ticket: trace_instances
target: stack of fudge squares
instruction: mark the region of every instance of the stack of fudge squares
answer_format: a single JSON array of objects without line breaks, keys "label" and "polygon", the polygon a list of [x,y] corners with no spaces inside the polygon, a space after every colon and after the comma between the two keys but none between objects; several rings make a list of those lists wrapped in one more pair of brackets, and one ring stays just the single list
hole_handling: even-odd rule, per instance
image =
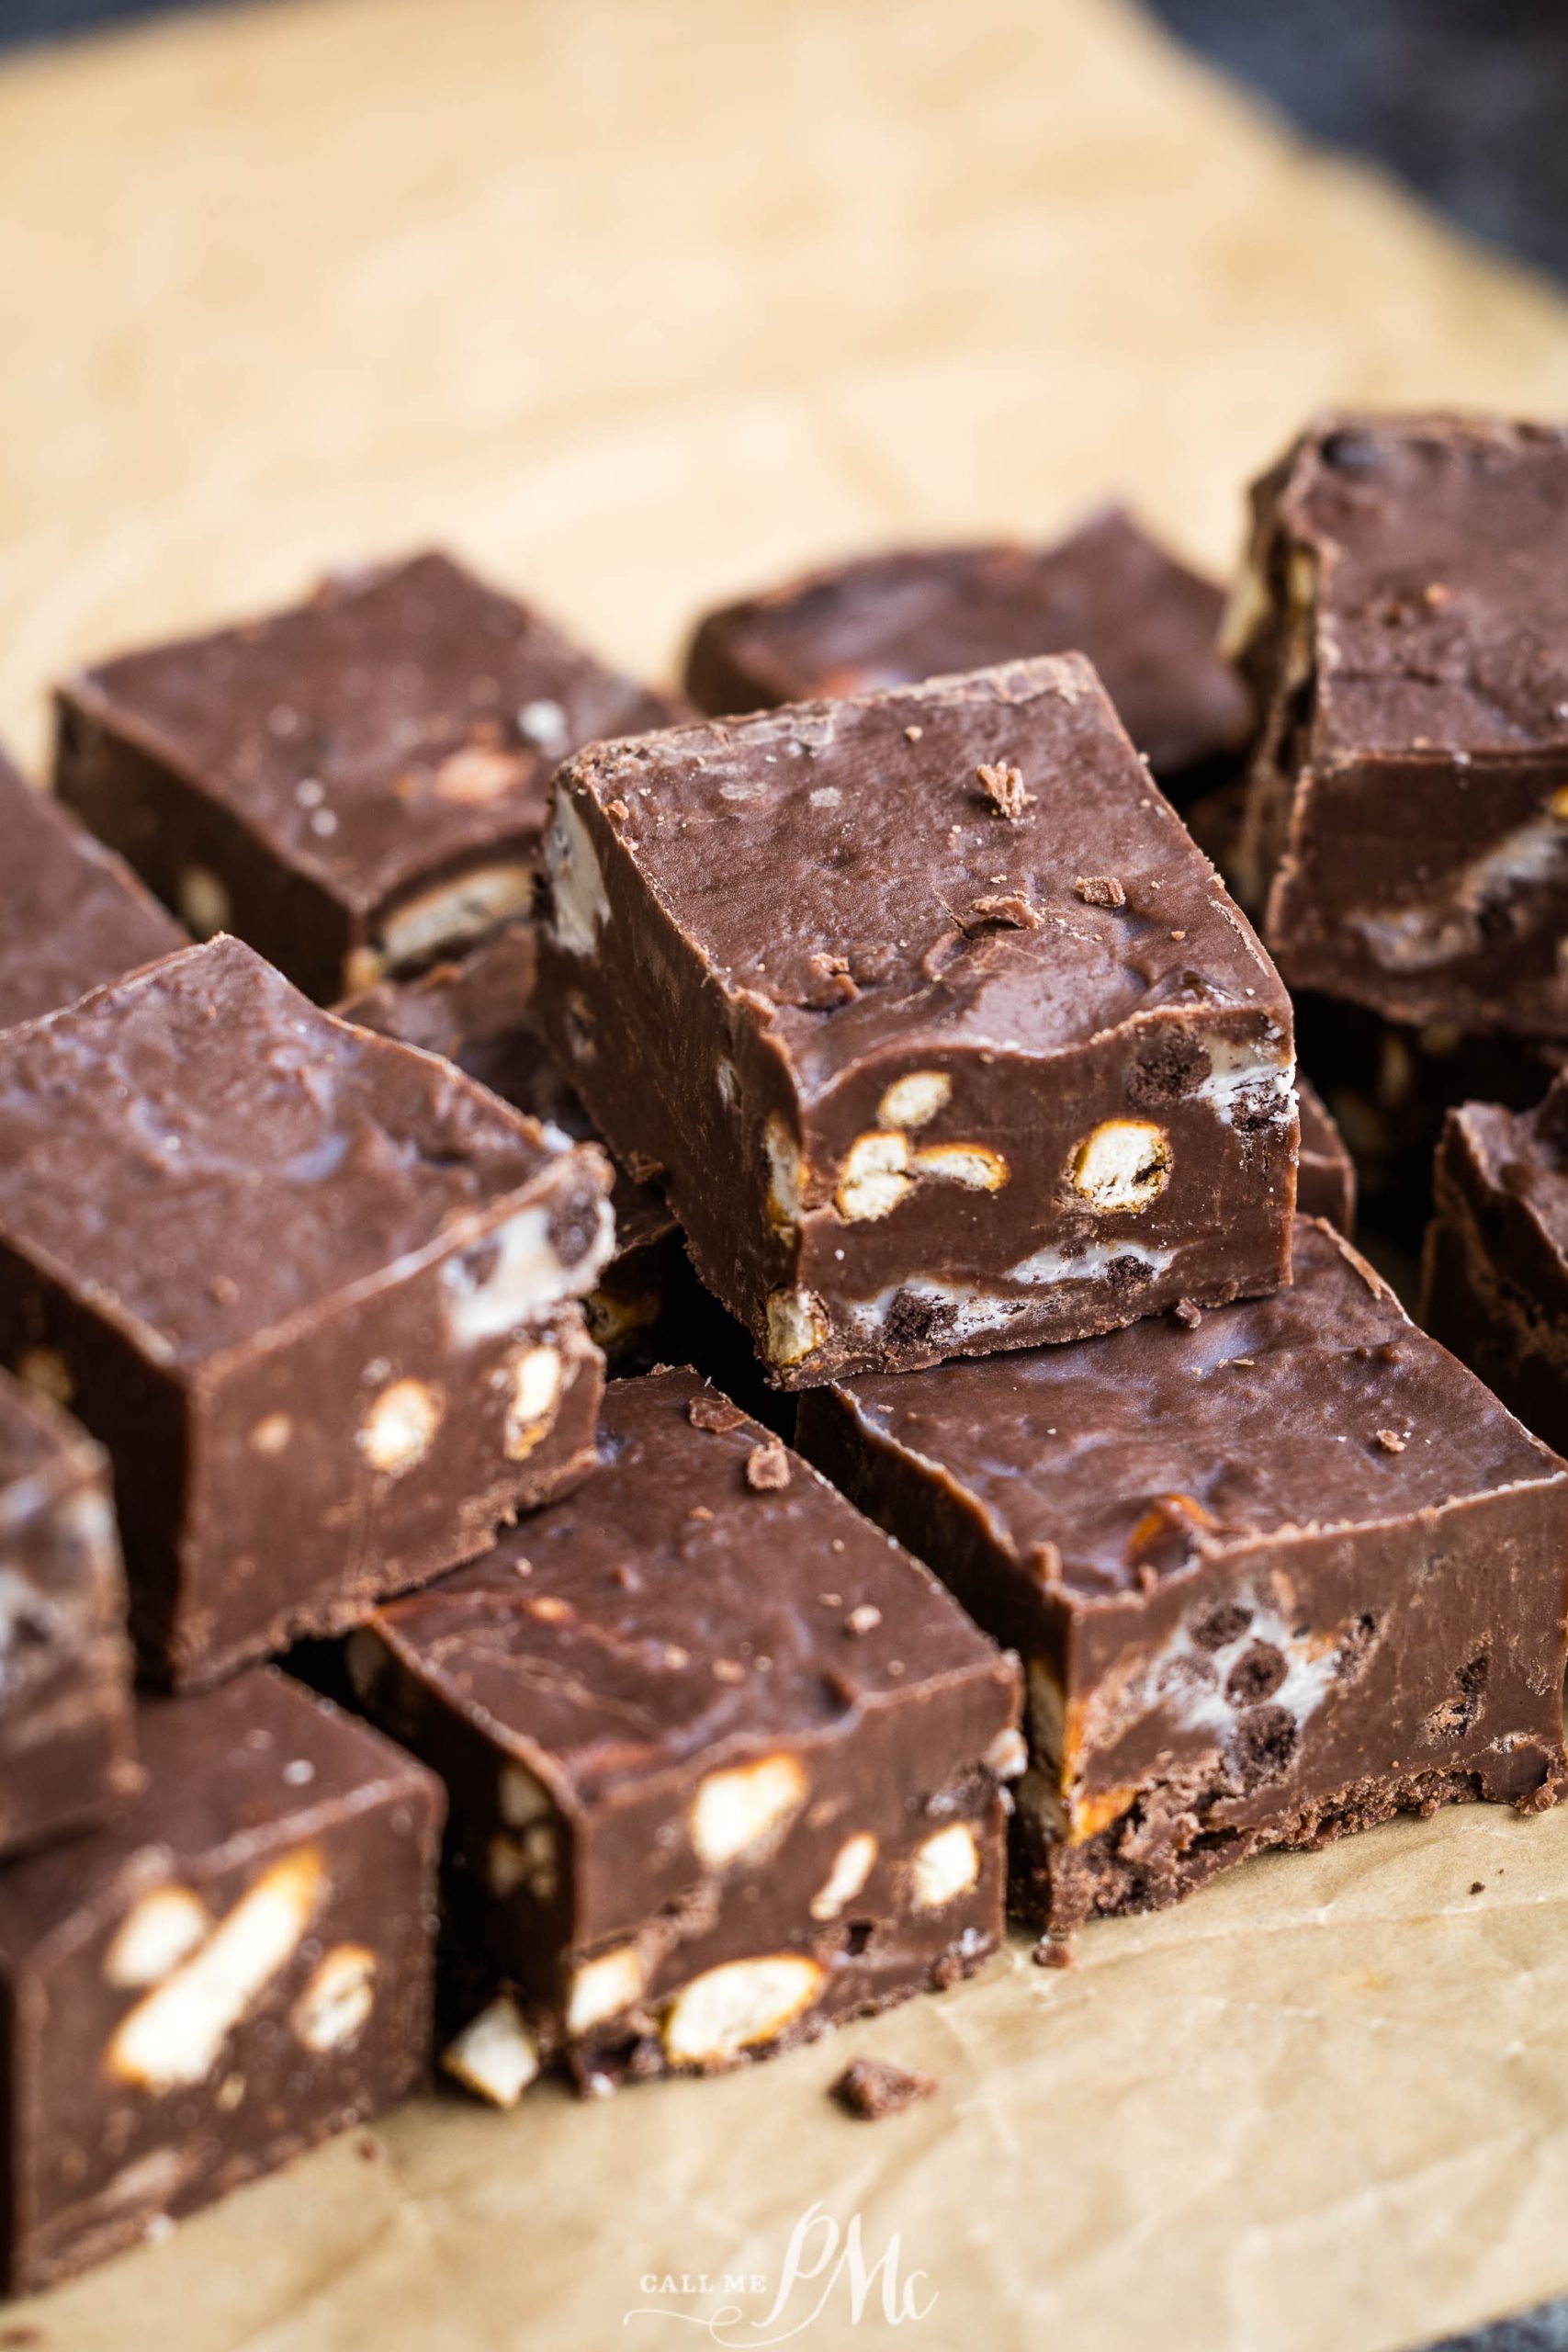
[{"label": "stack of fudge squares", "polygon": [[[1499,1035],[1547,1085],[1568,912],[1568,631],[1551,603],[1568,444],[1545,431],[1441,420],[1316,427],[1259,490],[1254,558],[1220,649],[1224,597],[1111,509],[1057,546],[916,549],[848,564],[709,614],[694,635],[681,697],[645,691],[441,555],[338,577],[283,616],[107,662],[62,686],[53,796],[0,768],[0,2017],[8,2134],[0,2238],[10,2289],[47,2286],[445,2073],[502,2108],[552,2073],[585,2093],[757,2059],[980,1969],[1013,1912],[1051,1962],[1088,1920],[1173,1903],[1232,1863],[1461,1799],[1543,1810],[1562,1795],[1568,1469],[1548,1447],[1568,1369],[1568,1100],[1461,1110],[1446,1129],[1428,1261],[1438,1344],[1348,1243],[1357,1171],[1323,1103],[1297,1082],[1293,984],[1355,1021],[1450,1025],[1482,1058]],[[1278,968],[1215,865],[1251,888]],[[853,2086],[863,2115],[898,2103],[883,2077]]]}]

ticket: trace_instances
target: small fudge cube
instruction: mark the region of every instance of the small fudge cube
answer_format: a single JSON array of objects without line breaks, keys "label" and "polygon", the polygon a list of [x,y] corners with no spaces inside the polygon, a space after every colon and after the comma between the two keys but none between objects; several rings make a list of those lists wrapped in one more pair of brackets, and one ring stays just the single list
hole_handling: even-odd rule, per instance
[{"label": "small fudge cube", "polygon": [[1562,1724],[1568,1473],[1452,1357],[1408,1323],[1388,1288],[1325,1225],[1302,1221],[1292,1285],[1265,1302],[1162,1318],[1084,1345],[943,1368],[915,1380],[860,1379],[804,1400],[799,1442],[854,1499],[939,1569],[978,1622],[1024,1653],[1030,1684],[1032,1769],[1019,1788],[1012,1877],[1016,1906],[1053,1928],[1168,1904],[1263,1847],[1313,1847],[1404,1810],[1478,1797],[1540,1809],[1568,1788]]},{"label": "small fudge cube", "polygon": [[603,1367],[573,1295],[591,1287],[611,1241],[602,1154],[550,1145],[541,1130],[447,1065],[320,1012],[249,949],[226,938],[181,953],[0,1038],[0,1361],[71,1404],[113,1460],[136,1635],[146,1672],[180,1688],[213,1677],[292,1636],[352,1625],[375,1598],[453,1566],[488,1541],[496,1524],[587,1473]]},{"label": "small fudge cube", "polygon": [[399,2098],[421,2083],[428,2068],[435,1875],[442,1809],[440,1784],[409,1757],[268,1667],[202,1696],[142,1701],[137,1724],[148,1781],[140,1799],[110,1826],[0,1872],[0,1966],[6,2087],[5,2284],[11,2292],[39,2289],[98,2261]]},{"label": "small fudge cube", "polygon": [[[520,1110],[583,1142],[599,1138],[544,1046],[534,1021],[535,942],[531,925],[508,925],[454,963],[442,963],[409,979],[389,978],[337,1008],[342,1018],[446,1057]],[[683,1262],[678,1227],[659,1192],[616,1168],[610,1197],[616,1228],[614,1252],[583,1303],[590,1335],[616,1366],[650,1359],[655,1331]]]},{"label": "small fudge cube", "polygon": [[43,1397],[0,1374],[0,1857],[101,1818],[137,1789],[125,1594],[105,1455],[79,1427]]},{"label": "small fudge cube", "polygon": [[1292,988],[1322,989],[1403,1021],[1568,1035],[1568,969],[1558,954],[1568,910],[1568,434],[1560,429],[1438,415],[1425,418],[1331,418],[1314,424],[1254,492],[1254,547],[1233,626],[1265,712],[1248,818],[1251,863],[1270,880],[1264,933]]},{"label": "small fudge cube", "polygon": [[1169,555],[1123,510],[1113,506],[1092,516],[1059,544],[1043,551],[1008,544],[892,551],[829,568],[709,614],[699,626],[687,660],[686,690],[701,709],[721,715],[897,685],[1005,662],[1076,650],[1093,662],[1130,736],[1175,799],[1201,789],[1215,766],[1238,751],[1248,730],[1249,703],[1238,675],[1218,650],[1224,593]]},{"label": "small fudge cube", "polygon": [[1291,1003],[1255,937],[1137,760],[1089,664],[1071,656],[592,748],[561,771],[547,854],[549,912],[540,930],[540,1015],[552,1048],[619,1158],[659,1169],[699,1276],[749,1328],[778,1385],[804,1386],[851,1370],[895,1369],[1113,1328],[1186,1295],[1207,1303],[1270,1289],[1288,1276],[1296,1137]]},{"label": "small fudge cube", "polygon": [[1353,1231],[1356,1202],[1356,1170],[1348,1150],[1321,1098],[1305,1080],[1298,1077],[1300,1138],[1297,1177],[1297,1207],[1301,1215],[1322,1217],[1348,1237]]},{"label": "small fudge cube", "polygon": [[964,1618],[931,1575],[861,1519],[806,1464],[691,1372],[664,1370],[606,1391],[600,1472],[582,1490],[425,1594],[384,1607],[348,1643],[349,1671],[367,1710],[441,1773],[449,1787],[448,1922],[457,1964],[467,1978],[502,1987],[448,2053],[452,2070],[505,2103],[544,2061],[563,2060],[590,2088],[634,2073],[710,2072],[972,1971],[998,1941],[1004,1874],[999,1777],[1021,1765],[1015,1670]]},{"label": "small fudge cube", "polygon": [[561,756],[594,737],[661,725],[669,707],[576,647],[529,609],[435,553],[327,581],[305,605],[265,620],[127,655],[67,680],[60,693],[57,791],[202,936],[225,929],[242,936],[321,1002],[371,984],[387,970],[424,963],[530,907],[549,775]]},{"label": "small fudge cube", "polygon": [[88,833],[51,797],[31,787],[0,753],[0,1030],[62,1007],[103,982],[171,952],[185,944],[185,933],[118,858]]},{"label": "small fudge cube", "polygon": [[1568,1450],[1568,1076],[1560,1077],[1537,1109],[1520,1114],[1495,1103],[1470,1102],[1450,1113],[1435,1162],[1435,1216],[1427,1234],[1421,1321],[1543,1439],[1559,1451]]}]

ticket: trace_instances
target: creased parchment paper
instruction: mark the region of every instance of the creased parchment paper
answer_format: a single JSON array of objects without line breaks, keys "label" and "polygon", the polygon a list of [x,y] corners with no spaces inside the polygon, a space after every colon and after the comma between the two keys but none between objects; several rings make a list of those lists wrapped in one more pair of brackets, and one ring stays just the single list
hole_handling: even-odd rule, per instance
[{"label": "creased parchment paper", "polygon": [[[0,84],[0,729],[35,763],[44,742],[43,683],[71,659],[290,594],[321,565],[438,538],[457,545],[634,666],[665,668],[694,608],[797,562],[897,534],[1050,531],[1114,487],[1198,556],[1229,559],[1243,480],[1314,402],[1444,399],[1568,413],[1568,310],[1551,293],[1457,242],[1369,175],[1304,153],[1114,0],[294,0],[9,63]],[[446,2100],[412,2106],[6,2321],[58,2352],[681,2351],[726,2306],[719,2341],[1056,2352],[1373,2352],[1568,2288],[1568,1812],[1533,1823],[1474,1808],[1244,1870],[1174,1915],[1088,1932],[1069,1971],[1038,1971],[1017,1943],[987,1977],[761,2071],[581,2107],[548,2090],[505,2120]],[[932,2069],[939,2097],[876,2127],[841,2118],[824,2086],[863,2048]],[[835,2256],[788,2289],[791,2235],[816,2207],[840,2234]],[[845,2245],[856,2215],[864,2266],[895,2250],[858,2305]],[[807,2270],[828,2251],[822,2222],[798,2244]]]}]

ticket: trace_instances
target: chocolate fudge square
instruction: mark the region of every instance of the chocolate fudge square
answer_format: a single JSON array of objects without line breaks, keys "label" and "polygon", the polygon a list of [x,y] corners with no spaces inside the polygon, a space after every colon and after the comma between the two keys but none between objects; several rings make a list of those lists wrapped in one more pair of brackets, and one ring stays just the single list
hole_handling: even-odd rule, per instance
[{"label": "chocolate fudge square", "polygon": [[0,1374],[0,1858],[105,1817],[137,1788],[125,1589],[105,1456],[68,1416],[18,1382]]},{"label": "chocolate fudge square", "polygon": [[1568,433],[1476,417],[1420,418],[1335,417],[1314,424],[1254,492],[1253,552],[1235,625],[1265,714],[1248,816],[1251,863],[1270,876],[1264,933],[1292,987],[1322,989],[1404,1022],[1568,1035],[1568,970],[1558,951],[1568,916]]},{"label": "chocolate fudge square", "polygon": [[1471,1102],[1450,1112],[1435,1162],[1435,1216],[1427,1234],[1421,1321],[1540,1437],[1561,1452],[1568,1448],[1568,1076],[1559,1078],[1538,1108],[1519,1113],[1496,1103]]},{"label": "chocolate fudge square", "polygon": [[1141,765],[1088,662],[1069,656],[592,748],[561,770],[546,857],[549,912],[540,933],[540,1017],[552,1049],[620,1159],[660,1175],[700,1277],[748,1327],[779,1385],[1102,1331],[1185,1297],[1210,1304],[1287,1280],[1296,1144],[1291,1002],[1248,926]]},{"label": "chocolate fudge square", "polygon": [[662,725],[668,707],[571,643],[532,610],[479,581],[446,556],[430,552],[405,562],[327,580],[305,604],[270,618],[127,655],[70,678],[59,692],[57,791],[202,936],[225,929],[243,937],[319,1001],[332,1001],[394,969],[424,964],[530,907],[549,775],[559,758],[592,738]]},{"label": "chocolate fudge square", "polygon": [[1059,545],[1042,550],[1009,544],[895,550],[825,569],[709,614],[696,630],[687,661],[686,689],[699,708],[720,716],[822,697],[840,697],[1035,656],[1078,650],[1093,662],[1133,741],[1174,799],[1200,790],[1243,745],[1250,725],[1248,697],[1235,671],[1217,649],[1224,601],[1222,590],[1167,553],[1124,509],[1112,506],[1091,516]]},{"label": "chocolate fudge square", "polygon": [[120,860],[89,834],[51,797],[32,788],[0,752],[0,1030],[70,1003],[89,989],[184,945],[186,934]]},{"label": "chocolate fudge square", "polygon": [[590,1468],[603,1362],[586,1336],[576,1295],[591,1287],[611,1243],[603,1155],[562,1145],[449,1066],[320,1012],[246,946],[226,938],[176,955],[0,1038],[0,1360],[71,1405],[111,1455],[142,1668],[177,1688],[210,1679],[293,1637],[352,1625],[378,1596],[441,1572],[481,1548],[501,1521],[559,1491]]},{"label": "chocolate fudge square", "polygon": [[[410,979],[388,979],[336,1008],[344,1019],[446,1057],[518,1109],[581,1141],[598,1141],[594,1129],[542,1043],[532,1013],[536,956],[532,925],[507,925],[455,962],[444,962]],[[616,1167],[610,1197],[615,1226],[615,1250],[583,1303],[590,1335],[617,1369],[649,1361],[661,1317],[684,1269],[679,1230],[660,1192]]]},{"label": "chocolate fudge square", "polygon": [[1461,1364],[1407,1321],[1386,1285],[1326,1225],[1301,1221],[1293,1285],[1265,1301],[1151,1320],[1100,1340],[814,1392],[801,1405],[800,1444],[854,1500],[939,1570],[975,1618],[1026,1657],[1032,1764],[1019,1788],[1011,1878],[1015,1907],[1056,1931],[1097,1915],[1161,1907],[1263,1848],[1317,1846],[1403,1811],[1479,1798],[1542,1809],[1568,1788],[1562,1695],[1568,1581],[1568,1467],[1534,1440]]},{"label": "chocolate fudge square", "polygon": [[1348,1237],[1353,1233],[1357,1191],[1356,1170],[1350,1155],[1323,1101],[1304,1078],[1297,1076],[1300,1135],[1297,1177],[1297,1208],[1301,1215],[1324,1218]]},{"label": "chocolate fudge square", "polygon": [[507,2104],[544,2064],[563,2063],[590,2091],[631,2075],[709,2072],[779,2048],[970,1972],[998,1945],[1005,1874],[1000,1778],[1022,1768],[1016,1668],[968,1623],[933,1577],[852,1510],[802,1460],[689,1371],[664,1370],[606,1391],[599,1473],[580,1491],[423,1594],[384,1606],[348,1643],[349,1669],[367,1710],[441,1773],[448,1787],[447,1922],[458,1970],[491,1992],[446,2055],[451,2072]]},{"label": "chocolate fudge square", "polygon": [[409,2093],[427,2074],[441,1788],[415,1761],[270,1668],[255,1668],[209,1694],[141,1702],[137,1726],[148,1780],[139,1800],[110,1826],[0,1872],[0,2028],[5,2061],[4,2272],[8,2291],[36,2290],[101,2260]]}]

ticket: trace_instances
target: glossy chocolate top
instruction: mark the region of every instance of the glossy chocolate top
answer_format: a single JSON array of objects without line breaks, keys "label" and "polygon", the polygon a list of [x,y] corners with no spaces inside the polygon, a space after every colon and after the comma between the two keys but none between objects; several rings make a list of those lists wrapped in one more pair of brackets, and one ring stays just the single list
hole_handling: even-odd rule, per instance
[{"label": "glossy chocolate top", "polygon": [[594,803],[638,864],[665,918],[686,933],[727,992],[744,995],[797,1063],[808,1091],[895,1043],[900,1052],[964,1045],[1032,1056],[1068,1048],[1144,1012],[1185,1007],[1273,1012],[1288,1033],[1289,1000],[1249,927],[1138,759],[1089,664],[1069,654],[837,703],[816,703],[592,748],[562,771],[561,789]]},{"label": "glossy chocolate top", "polygon": [[571,1499],[543,1510],[473,1565],[377,1612],[381,1635],[463,1713],[481,1715],[497,1742],[543,1755],[583,1803],[713,1750],[842,1729],[852,1714],[887,1707],[938,1684],[995,1681],[998,1731],[1010,1722],[1010,1669],[929,1573],[861,1516],[806,1464],[687,1370],[666,1370],[608,1386],[600,1429],[601,1469]]},{"label": "glossy chocolate top", "polygon": [[[535,936],[530,925],[507,926],[457,961],[440,964],[410,980],[387,979],[337,1008],[341,1018],[446,1057],[521,1111],[582,1142],[602,1140],[533,1026],[531,1010],[536,969]],[[612,1193],[618,1250],[645,1245],[675,1230],[675,1222],[660,1193],[615,1168]]]},{"label": "glossy chocolate top", "polygon": [[1217,649],[1223,592],[1165,552],[1124,510],[1113,507],[1093,515],[1059,545],[1041,552],[1009,544],[891,551],[824,570],[714,613],[699,628],[688,662],[687,689],[700,707],[718,713],[858,693],[1034,656],[1080,650],[1095,664],[1133,741],[1160,773],[1180,772],[1235,748],[1247,731],[1248,706],[1244,688]]},{"label": "glossy chocolate top", "polygon": [[[473,1232],[477,1240],[508,1209],[549,1191],[564,1158],[540,1129],[447,1064],[350,1026],[312,1005],[248,947],[222,937],[96,991],[78,1005],[0,1035],[0,1238],[49,1267],[158,1359],[189,1363],[217,1356],[303,1311],[382,1280]],[[608,1172],[599,1155],[573,1149],[568,1163],[592,1214]]]},{"label": "glossy chocolate top", "polygon": [[15,1962],[56,1930],[197,1864],[276,1844],[279,1824],[305,1838],[331,1819],[384,1802],[402,1791],[429,1804],[432,1778],[405,1751],[272,1668],[261,1666],[198,1696],[140,1698],[136,1709],[137,1743],[147,1781],[141,1795],[104,1826],[6,1865],[0,1876],[0,1956]]},{"label": "glossy chocolate top", "polygon": [[1396,1519],[1512,1486],[1568,1478],[1568,1469],[1526,1431],[1478,1380],[1408,1321],[1387,1285],[1324,1224],[1303,1219],[1296,1225],[1293,1284],[1269,1297],[1203,1313],[1190,1326],[1173,1314],[1076,1344],[945,1364],[914,1375],[858,1377],[835,1390],[869,1434],[924,1458],[934,1479],[967,1494],[1026,1577],[1085,1600],[1126,1592],[1233,1547],[1296,1529],[1349,1526]]},{"label": "glossy chocolate top", "polygon": [[119,858],[98,843],[51,797],[28,786],[4,755],[0,758],[0,1030],[72,1002],[88,989],[181,946],[186,937],[178,923],[154,900]]},{"label": "glossy chocolate top", "polygon": [[307,603],[276,616],[127,655],[69,680],[67,691],[92,717],[185,775],[231,809],[296,868],[320,880],[343,902],[368,912],[402,884],[491,843],[540,831],[550,774],[559,758],[592,738],[662,725],[669,707],[571,643],[529,608],[479,581],[446,556],[429,552],[400,564],[327,580]]},{"label": "glossy chocolate top", "polygon": [[1314,424],[1259,492],[1260,506],[1275,505],[1285,541],[1315,571],[1314,751],[1317,756],[1443,750],[1496,753],[1568,742],[1568,430],[1485,419],[1438,415],[1425,418],[1335,416]]}]

